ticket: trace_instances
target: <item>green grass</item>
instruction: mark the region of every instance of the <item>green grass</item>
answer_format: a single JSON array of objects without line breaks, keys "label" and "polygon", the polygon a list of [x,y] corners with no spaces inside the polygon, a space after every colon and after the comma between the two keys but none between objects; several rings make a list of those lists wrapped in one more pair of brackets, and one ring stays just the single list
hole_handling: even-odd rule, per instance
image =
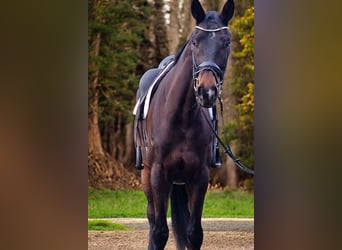
[{"label": "green grass", "polygon": [[88,230],[95,230],[106,231],[123,230],[125,231],[129,229],[123,225],[109,221],[103,220],[88,220]]},{"label": "green grass", "polygon": [[254,195],[240,190],[227,190],[225,191],[209,191],[206,196],[205,201],[203,212],[203,217],[208,218],[254,218]]},{"label": "green grass", "polygon": [[146,217],[146,199],[142,191],[132,190],[127,190],[113,191],[105,189],[101,190],[93,189],[88,189],[88,218],[116,218],[120,217],[125,218],[142,218]]},{"label": "green grass", "polygon": [[[120,217],[127,218],[131,217],[136,218],[146,218],[146,206],[147,202],[143,192],[135,190],[126,190],[114,191],[108,190],[88,189],[88,218],[116,218]],[[203,217],[208,218],[254,218],[254,195],[240,190],[231,190],[223,191],[209,190],[206,196],[203,213]],[[170,208],[169,210],[168,216],[170,216]]]}]

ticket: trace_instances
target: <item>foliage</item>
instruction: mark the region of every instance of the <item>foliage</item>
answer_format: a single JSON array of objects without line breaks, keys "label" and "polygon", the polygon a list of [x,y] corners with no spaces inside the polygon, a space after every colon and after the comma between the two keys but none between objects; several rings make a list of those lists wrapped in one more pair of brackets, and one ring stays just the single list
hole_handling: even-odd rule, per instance
[{"label": "foliage", "polygon": [[[138,79],[140,74],[137,70],[141,61],[140,45],[144,39],[145,26],[144,21],[149,12],[147,1],[141,0],[134,0],[120,1],[108,0],[96,1],[88,1],[89,22],[88,29],[89,63],[89,79],[94,72],[98,71],[99,111],[98,109],[100,122],[104,122],[113,119],[120,115],[123,123],[131,117],[132,103],[138,83]],[[95,57],[93,52],[95,38],[100,33],[101,39],[99,54]],[[90,98],[93,93],[89,93]]]},{"label": "foliage", "polygon": [[228,125],[227,129],[231,139],[237,139],[240,145],[239,157],[243,163],[249,167],[253,167],[254,163],[253,141],[254,135],[253,136],[254,124],[254,6],[247,8],[242,16],[235,17],[231,27],[233,35],[233,46],[234,46],[232,55],[233,63],[233,71],[234,79],[232,83],[233,89],[233,93],[237,99],[237,106],[238,116],[237,121]]},{"label": "foliage", "polygon": [[88,220],[88,230],[92,230],[107,231],[121,230],[125,231],[129,229],[125,226],[120,224],[105,220]]},{"label": "foliage", "polygon": [[[135,190],[127,190],[115,191],[103,189],[88,189],[88,218],[106,218],[125,217],[146,218],[146,208],[147,202],[143,192]],[[213,218],[216,217],[254,217],[254,198],[253,193],[250,193],[239,190],[227,190],[225,191],[209,190],[206,197],[204,205],[203,217]],[[170,218],[170,208],[168,215]]]}]

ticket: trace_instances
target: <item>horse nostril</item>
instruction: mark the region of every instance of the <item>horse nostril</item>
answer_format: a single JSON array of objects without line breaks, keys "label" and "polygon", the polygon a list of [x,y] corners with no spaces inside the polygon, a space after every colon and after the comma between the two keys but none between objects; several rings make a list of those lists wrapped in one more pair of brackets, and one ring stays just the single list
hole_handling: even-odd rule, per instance
[{"label": "horse nostril", "polygon": [[205,93],[205,88],[203,86],[199,86],[198,88],[198,92],[202,95],[206,94]]}]

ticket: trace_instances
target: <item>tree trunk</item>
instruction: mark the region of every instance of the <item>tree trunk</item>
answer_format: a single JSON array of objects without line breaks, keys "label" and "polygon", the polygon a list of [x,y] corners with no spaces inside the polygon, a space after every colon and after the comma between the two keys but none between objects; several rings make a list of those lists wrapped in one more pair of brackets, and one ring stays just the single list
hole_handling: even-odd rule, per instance
[{"label": "tree trunk", "polygon": [[174,54],[177,50],[179,46],[180,40],[180,17],[179,0],[171,0],[170,3],[170,23],[168,26],[168,38],[169,50],[171,54]]},{"label": "tree trunk", "polygon": [[220,2],[222,1],[216,0],[204,0],[206,1],[202,1],[202,5],[205,11],[215,10],[216,11],[221,11],[220,7],[221,8],[222,7]]},{"label": "tree trunk", "polygon": [[[225,78],[225,83],[223,87],[223,93],[224,99],[223,97],[224,105],[224,117],[225,125],[237,119],[236,99],[232,92],[232,88],[231,84],[233,80],[232,69],[233,61],[231,55],[228,60],[228,64],[226,73]],[[234,162],[227,156],[226,160],[224,164],[226,168],[226,178],[227,178],[226,182],[228,186],[235,188],[238,186],[238,178],[237,169],[234,165]],[[231,145],[232,152],[236,155],[237,147],[236,143],[229,141]],[[223,128],[220,129],[223,131]]]},{"label": "tree trunk", "polygon": [[166,57],[169,53],[167,37],[167,32],[165,19],[163,10],[164,2],[163,0],[155,0],[155,13],[154,18],[155,16],[154,25],[156,48],[156,58],[159,63],[164,57]]},{"label": "tree trunk", "polygon": [[130,122],[125,126],[126,135],[125,138],[125,154],[123,160],[124,165],[126,166],[130,166],[132,167],[131,170],[134,170],[134,166],[135,160],[134,162],[135,156],[135,149],[133,135],[133,125],[134,121]]},{"label": "tree trunk", "polygon": [[181,16],[180,28],[181,32],[181,43],[185,42],[192,31],[194,27],[195,23],[191,13],[191,1],[183,1],[183,3],[180,16]]},{"label": "tree trunk", "polygon": [[[101,139],[100,132],[98,124],[98,93],[97,86],[98,84],[99,70],[97,66],[93,64],[92,67],[94,71],[91,76],[89,90],[92,96],[89,101],[89,105],[88,128],[88,151],[100,155],[104,155],[103,149],[101,143]],[[101,34],[102,33],[98,32],[95,37],[94,42],[93,57],[95,58],[99,55],[99,51],[101,39]]]},{"label": "tree trunk", "polygon": [[[88,185],[94,187],[104,186],[112,181],[108,177],[112,175],[112,171],[108,167],[108,162],[101,143],[101,138],[99,126],[98,121],[98,101],[99,97],[98,88],[99,70],[98,66],[94,62],[90,67],[93,70],[90,72],[89,83],[89,93],[91,97],[89,100],[88,127]],[[93,45],[93,50],[90,57],[96,58],[99,54],[101,39],[101,33],[99,32],[94,36]]]}]

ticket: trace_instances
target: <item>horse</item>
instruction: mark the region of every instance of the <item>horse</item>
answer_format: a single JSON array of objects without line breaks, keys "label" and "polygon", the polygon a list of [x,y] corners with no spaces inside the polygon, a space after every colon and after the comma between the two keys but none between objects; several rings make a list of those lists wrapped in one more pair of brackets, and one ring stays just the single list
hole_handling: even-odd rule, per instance
[{"label": "horse", "polygon": [[150,102],[149,110],[145,119],[137,124],[139,131],[136,141],[136,145],[141,145],[142,162],[144,167],[141,171],[142,188],[147,199],[147,216],[149,224],[149,237],[148,250],[164,249],[169,236],[169,231],[167,223],[167,211],[170,198],[172,226],[176,241],[177,249],[200,249],[203,241],[203,232],[201,221],[204,201],[209,181],[209,169],[213,155],[214,134],[209,130],[210,114],[210,108],[214,107],[217,100],[220,96],[230,49],[230,33],[227,26],[234,13],[234,0],[228,0],[224,5],[221,12],[213,11],[205,12],[202,6],[198,0],[193,0],[191,4],[191,13],[196,22],[195,28],[183,46],[174,56],[174,65],[161,80]]}]

